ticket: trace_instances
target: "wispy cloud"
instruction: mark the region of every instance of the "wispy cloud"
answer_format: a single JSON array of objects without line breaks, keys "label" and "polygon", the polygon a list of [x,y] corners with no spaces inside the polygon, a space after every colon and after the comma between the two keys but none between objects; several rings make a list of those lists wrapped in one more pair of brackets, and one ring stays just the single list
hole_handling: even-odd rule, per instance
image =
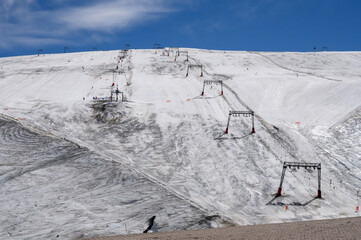
[{"label": "wispy cloud", "polygon": [[72,43],[72,41],[65,41],[62,39],[52,38],[48,38],[42,37],[44,38],[30,37],[11,37],[8,39],[12,42],[16,42],[21,44],[25,46],[33,46],[34,44],[37,45],[46,45],[70,43]]},{"label": "wispy cloud", "polygon": [[235,12],[236,16],[240,18],[245,21],[250,21],[255,19],[260,15],[258,15],[261,9],[266,8],[272,9],[273,5],[278,5],[277,1],[273,0],[243,0],[236,3],[238,4],[233,4],[231,7],[231,11]]},{"label": "wispy cloud", "polygon": [[[78,35],[78,40],[84,42],[91,41],[85,35],[97,36],[100,33],[111,34],[137,26],[162,17],[166,14],[177,10],[172,4],[179,1],[177,0],[104,0],[100,2],[92,0],[84,1],[77,1],[74,6],[74,1],[62,0],[57,0],[45,6],[41,5],[39,0],[2,0],[0,3],[0,39],[1,37],[0,49],[23,44],[36,46],[45,44],[49,45],[60,44],[69,40]],[[102,40],[98,38],[91,38],[91,40],[97,39]]]},{"label": "wispy cloud", "polygon": [[69,9],[63,9],[65,11],[57,12],[55,17],[57,22],[67,25],[70,29],[81,29],[103,31],[117,30],[131,27],[142,22],[146,22],[152,19],[157,18],[162,14],[170,12],[174,10],[168,6],[165,6],[165,1],[149,0],[136,0],[128,1],[122,0],[124,1],[116,1],[104,2],[88,6]]}]

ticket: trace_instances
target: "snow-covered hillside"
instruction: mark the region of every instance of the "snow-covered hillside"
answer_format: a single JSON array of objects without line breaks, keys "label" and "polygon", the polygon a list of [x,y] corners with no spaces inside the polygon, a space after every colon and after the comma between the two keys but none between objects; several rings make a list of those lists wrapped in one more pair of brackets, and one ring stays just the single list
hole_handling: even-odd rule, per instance
[{"label": "snow-covered hillside", "polygon": [[[130,50],[124,59],[120,51],[91,52],[4,58],[0,59],[0,99],[1,127],[0,167],[1,197],[0,231],[3,239],[44,238],[68,238],[141,232],[145,219],[155,215],[159,231],[224,226],[231,224],[254,224],[301,220],[359,216],[355,209],[361,197],[361,52],[279,53],[214,51],[191,49],[180,49],[189,52],[189,62],[183,55],[174,60],[175,49],[168,57],[162,50]],[[284,161],[322,163],[322,199],[317,199],[317,171],[303,169],[287,171],[281,198],[275,198]],[[229,110],[251,110],[255,112],[255,134],[251,134],[251,119],[246,117],[232,118],[228,134],[224,134]],[[114,103],[100,101],[93,98],[109,97],[117,85],[124,95],[124,102]],[[220,86],[206,84],[205,95],[201,96],[203,80],[224,80],[224,95],[220,96]],[[186,78],[187,64],[202,64],[203,78],[198,69],[193,69]]]}]

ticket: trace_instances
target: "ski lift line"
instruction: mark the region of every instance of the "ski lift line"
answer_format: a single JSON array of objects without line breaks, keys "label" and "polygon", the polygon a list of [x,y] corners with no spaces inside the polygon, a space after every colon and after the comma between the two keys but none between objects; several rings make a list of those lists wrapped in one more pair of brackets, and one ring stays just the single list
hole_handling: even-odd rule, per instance
[{"label": "ski lift line", "polygon": [[[223,84],[224,88],[225,88],[231,92],[242,106],[246,108],[247,110],[252,111],[253,111],[249,106],[240,99],[238,95],[231,87],[224,83]],[[270,133],[274,133],[275,130],[274,129],[272,125],[270,124],[260,116],[256,114],[254,114],[254,117],[267,129]],[[192,57],[189,57],[191,60],[195,62],[195,65],[201,65],[198,60]],[[207,71],[206,69],[202,69],[205,74],[210,75]],[[224,98],[228,103],[231,107],[231,104]]]},{"label": "ski lift line", "polygon": [[[254,114],[252,117],[253,125],[254,123],[254,118],[256,118],[267,130],[271,135],[275,137],[274,132],[275,134],[275,130],[274,127],[261,117],[260,115]],[[253,111],[249,106],[242,101],[238,95],[231,87],[224,83],[223,82],[223,86],[231,92],[241,105],[249,111]],[[193,65],[201,65],[198,60],[192,57],[188,57],[196,64]],[[226,99],[228,98],[224,98],[225,101],[232,107],[232,106],[228,100]],[[293,155],[294,154],[288,152],[290,155],[296,159],[297,159],[297,157]],[[205,69],[202,69],[205,74],[210,75]]]},{"label": "ski lift line", "polygon": [[[231,92],[242,106],[248,110],[251,111],[253,111],[250,107],[241,100],[236,92],[230,87],[227,84],[223,83],[224,88],[225,88]],[[275,131],[272,125],[270,124],[259,115],[255,113],[254,116],[266,129],[272,133]]]},{"label": "ski lift line", "polygon": [[[253,112],[250,107],[247,106],[238,96],[234,91],[234,90],[229,87],[228,85],[224,84],[225,87],[232,92],[238,101],[247,109]],[[268,130],[273,132],[274,131],[272,126],[266,122],[263,118],[258,115],[254,114],[256,117]],[[319,190],[317,196],[320,197],[321,197],[321,189],[320,191],[321,185],[321,181],[320,183],[321,177],[321,168],[319,168]],[[321,165],[317,163],[315,167],[318,168],[318,164],[320,167]],[[196,60],[192,58],[195,62],[197,62]],[[273,154],[276,156],[277,156],[275,153]],[[314,166],[311,163],[312,167]],[[205,70],[204,72],[205,72],[208,74]],[[293,164],[297,164],[295,163],[293,162]]]},{"label": "ski lift line", "polygon": [[[243,107],[245,107],[248,111],[253,112],[253,110],[239,98],[236,92],[230,87],[222,81],[222,86],[223,86],[229,90],[231,92],[232,92],[235,97]],[[253,114],[256,119],[260,121],[268,130],[272,131],[273,129],[263,118],[256,114]],[[195,58],[193,58],[189,57],[197,64],[191,64],[187,66],[193,65],[191,66],[202,66],[202,74],[203,72],[205,73],[209,75],[210,75],[204,68],[203,70],[203,65],[198,62]],[[212,80],[208,80],[206,81],[210,81]],[[222,80],[217,80],[220,81]],[[216,79],[215,81],[217,81]]]}]

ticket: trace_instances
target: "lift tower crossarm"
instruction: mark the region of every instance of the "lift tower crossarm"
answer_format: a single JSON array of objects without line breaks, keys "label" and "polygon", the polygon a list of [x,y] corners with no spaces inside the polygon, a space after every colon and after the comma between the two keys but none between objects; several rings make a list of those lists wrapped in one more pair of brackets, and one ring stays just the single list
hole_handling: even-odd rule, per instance
[{"label": "lift tower crossarm", "polygon": [[308,163],[292,162],[284,162],[284,166],[289,167],[306,167],[321,168],[321,163]]},{"label": "lift tower crossarm", "polygon": [[255,113],[252,111],[229,111],[230,116],[231,115],[233,115],[240,114],[238,115],[250,114],[251,115]]}]

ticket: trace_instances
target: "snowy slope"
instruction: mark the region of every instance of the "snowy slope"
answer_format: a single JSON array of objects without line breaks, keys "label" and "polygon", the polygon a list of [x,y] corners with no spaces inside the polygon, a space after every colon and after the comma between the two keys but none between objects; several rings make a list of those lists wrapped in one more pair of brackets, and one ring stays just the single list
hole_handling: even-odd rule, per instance
[{"label": "snowy slope", "polygon": [[145,221],[152,215],[156,213],[158,217],[158,228],[165,230],[210,227],[217,217],[207,220],[204,212],[179,199],[152,182],[118,163],[112,162],[86,149],[62,139],[58,139],[32,132],[11,121],[0,120],[1,143],[0,147],[1,167],[1,196],[0,203],[1,239],[68,239],[124,233],[140,233],[146,228]]},{"label": "snowy slope", "polygon": [[[120,163],[112,168],[127,166],[138,181],[148,181],[157,188],[161,189],[160,193],[128,194],[137,198],[147,198],[147,194],[159,196],[161,204],[169,202],[164,211],[173,211],[184,219],[168,219],[169,225],[158,230],[182,229],[186,226],[201,226],[196,224],[189,224],[207,216],[218,215],[236,224],[253,224],[299,220],[357,216],[355,208],[359,200],[361,144],[361,118],[359,109],[361,101],[361,53],[355,52],[339,53],[288,53],[230,52],[189,49],[181,49],[189,52],[189,63],[181,57],[174,61],[174,51],[167,57],[159,50],[131,50],[125,59],[118,62],[119,51],[79,53],[6,58],[0,59],[0,113],[18,119],[23,127],[42,130],[40,134],[51,134],[50,138],[63,138],[98,156],[102,162],[88,160],[90,164],[108,165],[102,161],[112,161]],[[283,189],[283,196],[274,200],[274,194],[278,187],[283,161],[322,162],[322,189],[324,199],[314,199],[317,188],[317,171],[287,171]],[[229,110],[248,110],[256,112],[256,134],[250,135],[251,118],[239,118],[231,120],[229,134],[224,134]],[[19,187],[19,183],[6,177],[14,171],[7,162],[7,148],[1,151],[1,179],[11,188]],[[113,82],[124,94],[126,102],[114,104],[93,101],[93,97],[108,97]],[[200,96],[204,79],[223,79],[225,84],[224,96],[220,96],[219,86],[206,86],[205,96]],[[134,211],[137,205],[132,206],[119,216],[136,215],[135,219],[130,218],[127,224],[129,232],[140,232],[136,228],[139,218]],[[35,197],[32,193],[11,191],[3,187],[1,201],[14,201],[21,195]],[[6,222],[3,233],[12,226],[6,219],[12,219],[14,225],[20,220],[11,216],[15,210],[9,207],[2,222]],[[90,235],[100,234],[95,222],[99,220],[98,216],[91,216],[87,228]],[[76,225],[66,229],[66,237],[71,237],[85,227],[74,221],[69,221]],[[185,78],[188,64],[203,64],[204,76],[196,69]],[[39,227],[24,226],[29,233],[20,236],[33,237],[41,231]],[[102,230],[101,234],[126,233],[125,228],[120,227],[111,231]],[[38,192],[57,192],[51,186],[38,189]],[[114,213],[109,213],[101,220],[107,223]],[[159,206],[159,202],[150,201],[146,207]],[[170,201],[162,196],[163,192],[173,197]],[[32,219],[41,227],[41,217]],[[160,210],[155,210],[163,219],[167,218]],[[147,192],[149,186],[134,191]],[[23,173],[22,178],[25,182],[30,176]],[[185,207],[175,208],[179,200]],[[21,208],[17,214],[27,212],[26,208]],[[79,184],[76,177],[70,184]],[[70,214],[65,210],[60,210],[60,214]],[[78,217],[84,216],[86,212],[82,210]],[[82,164],[87,164],[87,160],[82,157]],[[286,212],[284,204],[291,206]],[[51,218],[56,218],[57,214],[49,214]],[[62,179],[60,173],[52,173]],[[115,204],[121,208],[122,201]],[[109,186],[105,183],[102,192]],[[89,210],[90,206],[84,206],[84,210]]]}]

